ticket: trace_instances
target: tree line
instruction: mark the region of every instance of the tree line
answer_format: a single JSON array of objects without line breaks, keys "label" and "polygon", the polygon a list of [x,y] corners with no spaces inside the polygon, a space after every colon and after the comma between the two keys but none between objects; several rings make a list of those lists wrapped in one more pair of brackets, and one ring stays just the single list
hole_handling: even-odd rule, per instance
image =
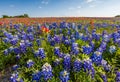
[{"label": "tree line", "polygon": [[12,16],[6,15],[2,15],[2,18],[28,18],[30,16],[28,14],[24,14],[22,15]]},{"label": "tree line", "polygon": [[120,17],[120,15],[116,15],[115,17]]}]

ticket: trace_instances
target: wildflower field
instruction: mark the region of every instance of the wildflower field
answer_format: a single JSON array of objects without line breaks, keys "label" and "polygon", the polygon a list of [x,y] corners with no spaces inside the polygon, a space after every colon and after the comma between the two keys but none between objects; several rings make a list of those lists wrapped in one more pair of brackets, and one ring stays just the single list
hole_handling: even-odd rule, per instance
[{"label": "wildflower field", "polygon": [[[88,20],[88,18],[84,19],[72,19],[73,21],[64,19],[58,20],[56,19],[52,20],[45,19],[44,21],[37,19],[32,20],[24,18],[22,22],[21,19],[1,19],[0,22],[0,82],[120,82],[120,24],[118,20],[113,20],[113,18],[106,19],[102,19],[98,18]],[[4,81],[3,79],[4,76]]]}]

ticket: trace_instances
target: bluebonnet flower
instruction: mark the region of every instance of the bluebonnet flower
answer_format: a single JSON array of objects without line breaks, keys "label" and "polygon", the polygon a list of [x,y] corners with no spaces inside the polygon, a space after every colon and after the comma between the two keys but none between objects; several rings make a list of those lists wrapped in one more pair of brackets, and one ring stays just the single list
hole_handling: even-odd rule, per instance
[{"label": "bluebonnet flower", "polygon": [[65,22],[61,22],[60,24],[60,28],[64,29],[65,28],[66,28]]},{"label": "bluebonnet flower", "polygon": [[69,82],[67,81],[71,78],[69,78],[69,73],[65,70],[63,71],[61,71],[60,74],[60,80],[63,82]]},{"label": "bluebonnet flower", "polygon": [[60,37],[57,35],[54,36],[54,40],[56,43],[60,43]]},{"label": "bluebonnet flower", "polygon": [[11,44],[15,46],[17,44],[18,40],[19,39],[13,38],[10,42]]},{"label": "bluebonnet flower", "polygon": [[8,52],[11,53],[12,53],[14,49],[12,45],[11,47],[8,48]]},{"label": "bluebonnet flower", "polygon": [[52,46],[55,46],[55,42],[53,37],[50,42],[51,47]]},{"label": "bluebonnet flower", "polygon": [[27,39],[25,42],[26,47],[32,47],[33,45],[33,43],[28,41]]},{"label": "bluebonnet flower", "polygon": [[75,42],[75,38],[71,38],[71,40],[70,38],[71,42],[69,42],[73,44]]},{"label": "bluebonnet flower", "polygon": [[99,39],[100,41],[100,34],[92,33],[92,39],[94,39],[98,41]]},{"label": "bluebonnet flower", "polygon": [[37,30],[40,30],[41,26],[39,24],[37,27]]},{"label": "bluebonnet flower", "polygon": [[27,67],[29,68],[33,66],[34,64],[35,63],[31,60],[28,60],[27,63]]},{"label": "bluebonnet flower", "polygon": [[27,40],[28,38],[26,33],[25,33],[21,35],[17,35],[20,37],[21,37],[22,40]]},{"label": "bluebonnet flower", "polygon": [[55,29],[56,28],[58,27],[57,23],[52,23],[52,25]]},{"label": "bluebonnet flower", "polygon": [[16,23],[14,26],[15,29],[19,29],[19,27]]},{"label": "bluebonnet flower", "polygon": [[94,78],[95,72],[94,67],[93,67],[91,59],[87,58],[89,59],[85,59],[83,64],[84,70],[86,73],[88,70],[88,74],[91,75],[92,78]]},{"label": "bluebonnet flower", "polygon": [[101,64],[106,72],[109,72],[111,70],[111,66],[108,64],[106,60],[102,59]]},{"label": "bluebonnet flower", "polygon": [[11,41],[7,38],[4,38],[3,41],[5,43],[9,43]]},{"label": "bluebonnet flower", "polygon": [[93,28],[92,33],[96,33],[96,29],[94,29]]},{"label": "bluebonnet flower", "polygon": [[53,76],[52,72],[52,68],[50,64],[46,63],[42,66],[42,74],[44,78],[45,81],[46,79],[46,81],[52,78]]},{"label": "bluebonnet flower", "polygon": [[67,34],[70,35],[71,34],[71,30],[69,29],[68,28]]},{"label": "bluebonnet flower", "polygon": [[20,55],[18,55],[20,54],[16,55],[16,60],[19,60],[20,59]]},{"label": "bluebonnet flower", "polygon": [[12,67],[12,68],[14,71],[18,69],[19,68],[19,64],[18,66],[17,64]]},{"label": "bluebonnet flower", "polygon": [[100,45],[100,48],[102,48],[102,50],[106,50],[107,44],[106,42],[102,42]]},{"label": "bluebonnet flower", "polygon": [[102,58],[102,53],[98,51],[94,52],[94,53],[91,57],[92,62],[96,63],[97,65],[101,64]]},{"label": "bluebonnet flower", "polygon": [[120,82],[120,72],[118,72],[120,71],[116,72],[116,76],[115,80],[116,82]]},{"label": "bluebonnet flower", "polygon": [[104,50],[102,49],[104,48],[101,47],[97,48],[96,52],[97,51],[102,53],[100,54],[102,54]]},{"label": "bluebonnet flower", "polygon": [[82,37],[83,42],[84,41],[88,41],[89,37],[86,35]]},{"label": "bluebonnet flower", "polygon": [[72,47],[71,48],[72,54],[78,55],[79,54],[79,50],[78,45],[77,43],[72,43]]},{"label": "bluebonnet flower", "polygon": [[88,34],[88,40],[91,41],[93,40],[91,39],[93,39],[91,34],[89,32]]},{"label": "bluebonnet flower", "polygon": [[87,58],[89,59],[84,59],[83,64],[84,70],[86,73],[87,69],[88,71],[91,70],[92,66],[92,62],[91,59]]},{"label": "bluebonnet flower", "polygon": [[65,45],[70,45],[70,42],[67,38],[64,42]]},{"label": "bluebonnet flower", "polygon": [[32,74],[32,81],[34,81],[39,82],[39,81],[41,77],[42,76],[40,71],[36,70],[34,74]]},{"label": "bluebonnet flower", "polygon": [[82,46],[82,49],[84,54],[88,54],[89,55],[92,51],[92,47],[88,45],[84,46]]},{"label": "bluebonnet flower", "polygon": [[76,59],[74,62],[74,64],[73,68],[75,72],[79,72],[82,68],[83,64],[81,60],[80,62],[80,59]]},{"label": "bluebonnet flower", "polygon": [[20,47],[19,47],[22,53],[26,53],[27,49],[27,48],[24,42],[21,42],[20,45]]},{"label": "bluebonnet flower", "polygon": [[33,27],[28,27],[27,31],[28,33],[33,32]]},{"label": "bluebonnet flower", "polygon": [[12,22],[11,21],[9,24],[10,28],[11,30],[13,26]]},{"label": "bluebonnet flower", "polygon": [[59,55],[60,58],[64,58],[65,54],[61,52]]},{"label": "bluebonnet flower", "polygon": [[43,48],[39,48],[39,55],[41,59],[44,59],[45,57],[45,53]]},{"label": "bluebonnet flower", "polygon": [[47,36],[47,40],[49,43],[52,39],[52,37],[49,33]]},{"label": "bluebonnet flower", "polygon": [[95,40],[99,41],[100,39],[100,34],[98,34],[100,33],[96,34]]},{"label": "bluebonnet flower", "polygon": [[12,40],[10,39],[13,39],[13,35],[10,33],[6,33],[5,35],[8,39]]},{"label": "bluebonnet flower", "polygon": [[50,23],[49,28],[50,31],[53,27]]},{"label": "bluebonnet flower", "polygon": [[3,55],[8,55],[9,54],[8,49],[5,49],[3,53],[5,54]]},{"label": "bluebonnet flower", "polygon": [[72,29],[76,29],[76,27],[75,23],[72,23]]},{"label": "bluebonnet flower", "polygon": [[7,38],[8,32],[4,30],[3,32],[4,36],[6,36]]},{"label": "bluebonnet flower", "polygon": [[95,39],[97,35],[96,32],[93,31],[92,34],[92,38]]},{"label": "bluebonnet flower", "polygon": [[31,33],[29,34],[28,35],[28,39],[31,41],[35,40],[34,39],[34,35]]},{"label": "bluebonnet flower", "polygon": [[113,44],[111,47],[110,45],[109,51],[111,54],[115,52],[116,50],[116,48]]},{"label": "bluebonnet flower", "polygon": [[84,36],[83,33],[79,33],[79,38],[82,39],[83,39]]},{"label": "bluebonnet flower", "polygon": [[117,32],[116,32],[112,33],[112,35],[113,39],[118,38],[119,38],[120,34]]},{"label": "bluebonnet flower", "polygon": [[72,43],[72,47],[71,48],[72,50],[77,47],[78,47],[78,43]]},{"label": "bluebonnet flower", "polygon": [[66,39],[65,35],[63,35],[62,37],[62,41],[63,43]]},{"label": "bluebonnet flower", "polygon": [[64,69],[69,71],[71,66],[71,58],[69,54],[68,54],[65,56],[64,57],[63,63]]},{"label": "bluebonnet flower", "polygon": [[105,29],[102,33],[102,36],[107,35],[107,31]]},{"label": "bluebonnet flower", "polygon": [[60,48],[59,47],[55,47],[54,50],[54,54],[58,56],[60,55]]},{"label": "bluebonnet flower", "polygon": [[91,69],[90,69],[88,74],[91,75],[92,79],[94,79],[95,74],[95,70],[93,66],[92,65]]},{"label": "bluebonnet flower", "polygon": [[17,80],[16,80],[18,77],[18,73],[13,73],[10,78],[10,82],[17,82]]},{"label": "bluebonnet flower", "polygon": [[101,78],[103,79],[103,82],[107,82],[107,76],[105,74],[101,74]]},{"label": "bluebonnet flower", "polygon": [[39,57],[39,50],[38,50],[34,52],[35,57]]},{"label": "bluebonnet flower", "polygon": [[41,44],[41,40],[39,39],[36,40],[38,46],[42,45]]},{"label": "bluebonnet flower", "polygon": [[77,24],[78,29],[81,30],[82,26],[80,23],[78,26]]},{"label": "bluebonnet flower", "polygon": [[108,42],[110,38],[106,33],[104,36],[103,34],[103,41]]},{"label": "bluebonnet flower", "polygon": [[13,50],[15,54],[20,54],[21,52],[19,48],[15,47]]},{"label": "bluebonnet flower", "polygon": [[79,32],[77,30],[75,33],[75,38],[78,39],[79,39]]},{"label": "bluebonnet flower", "polygon": [[60,27],[59,32],[60,35],[62,33],[62,29]]},{"label": "bluebonnet flower", "polygon": [[92,52],[94,50],[95,44],[93,41],[90,41],[89,45],[92,47]]},{"label": "bluebonnet flower", "polygon": [[13,73],[10,78],[10,82],[24,82],[23,79],[18,77],[19,76],[18,73],[17,71],[17,73]]}]

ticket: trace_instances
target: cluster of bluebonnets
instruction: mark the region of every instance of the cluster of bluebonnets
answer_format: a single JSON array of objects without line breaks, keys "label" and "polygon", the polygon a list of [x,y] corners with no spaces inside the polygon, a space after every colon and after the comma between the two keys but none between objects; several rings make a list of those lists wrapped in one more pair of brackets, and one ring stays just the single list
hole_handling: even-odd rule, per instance
[{"label": "cluster of bluebonnets", "polygon": [[[120,48],[120,31],[119,29],[120,25],[114,24],[110,24],[104,23],[100,24],[95,22],[94,29],[89,29],[91,28],[90,24],[80,24],[61,22],[60,24],[54,23],[48,24],[46,23],[41,25],[39,24],[34,24],[30,26],[26,26],[22,24],[18,24],[12,25],[11,23],[9,28],[2,26],[0,27],[1,31],[0,35],[4,35],[1,38],[1,45],[0,43],[1,49],[1,59],[3,56],[4,60],[0,62],[4,63],[9,64],[12,69],[12,73],[10,77],[10,82],[64,82],[120,82],[119,59],[120,51],[119,46]],[[101,28],[107,29],[109,28],[113,30],[116,29],[118,30],[114,32],[112,30],[111,33],[108,33],[107,30],[102,30],[101,34],[96,32]],[[47,32],[42,28],[48,28],[50,32]],[[5,61],[5,60],[9,60],[10,61]]]}]

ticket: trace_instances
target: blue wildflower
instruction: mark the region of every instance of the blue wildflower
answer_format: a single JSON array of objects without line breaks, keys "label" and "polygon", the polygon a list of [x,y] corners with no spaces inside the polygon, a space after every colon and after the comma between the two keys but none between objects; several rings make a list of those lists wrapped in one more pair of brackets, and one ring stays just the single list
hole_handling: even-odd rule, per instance
[{"label": "blue wildflower", "polygon": [[9,54],[8,49],[5,49],[3,53],[5,54],[3,55],[8,55]]},{"label": "blue wildflower", "polygon": [[15,54],[20,54],[20,52],[21,52],[19,48],[15,47],[13,50]]},{"label": "blue wildflower", "polygon": [[78,72],[82,69],[83,63],[82,65],[82,61],[79,60],[81,59],[78,59],[74,61],[74,66],[73,67],[74,71]]},{"label": "blue wildflower", "polygon": [[35,40],[34,39],[34,35],[31,33],[29,34],[28,35],[28,39],[31,41]]},{"label": "blue wildflower", "polygon": [[39,81],[41,77],[42,76],[40,71],[36,70],[37,71],[33,74],[32,75],[32,81],[34,81],[39,82]]},{"label": "blue wildflower", "polygon": [[91,57],[92,62],[96,63],[97,65],[101,64],[102,58],[102,53],[98,51],[94,52],[94,53]]},{"label": "blue wildflower", "polygon": [[53,76],[52,72],[52,68],[50,64],[46,63],[42,66],[42,74],[44,78],[45,81],[46,79],[46,81],[52,78]]},{"label": "blue wildflower", "polygon": [[42,45],[41,44],[41,40],[39,39],[36,40],[38,46]]},{"label": "blue wildflower", "polygon": [[103,82],[107,82],[107,76],[105,74],[101,74],[101,78],[103,79]]},{"label": "blue wildflower", "polygon": [[88,45],[84,46],[82,46],[82,50],[84,54],[88,54],[89,55],[92,51],[92,47]]},{"label": "blue wildflower", "polygon": [[120,71],[116,72],[116,79],[115,77],[116,82],[120,82],[120,72],[118,72]]},{"label": "blue wildflower", "polygon": [[9,42],[13,45],[16,45],[18,41],[18,39],[14,38]]},{"label": "blue wildflower", "polygon": [[26,53],[27,49],[27,48],[24,42],[21,42],[20,45],[20,49],[22,53]]},{"label": "blue wildflower", "polygon": [[58,56],[60,55],[60,48],[59,47],[55,47],[54,50],[54,54]]},{"label": "blue wildflower", "polygon": [[65,71],[61,71],[60,74],[60,80],[63,82],[69,82],[67,81],[71,78],[69,78],[69,73],[68,72],[64,70]]},{"label": "blue wildflower", "polygon": [[11,41],[7,38],[4,38],[3,41],[5,43],[9,43]]},{"label": "blue wildflower", "polygon": [[35,63],[31,60],[28,60],[27,63],[27,67],[29,68],[33,66],[34,64]]},{"label": "blue wildflower", "polygon": [[19,65],[14,65],[12,68],[14,71],[18,69],[19,67]]},{"label": "blue wildflower", "polygon": [[113,44],[111,47],[110,45],[109,51],[111,54],[115,52],[116,50],[116,48]]},{"label": "blue wildflower", "polygon": [[24,82],[23,79],[18,77],[19,76],[18,73],[17,71],[17,73],[13,73],[10,78],[10,82]]},{"label": "blue wildflower", "polygon": [[20,59],[20,55],[18,55],[20,54],[16,55],[16,60],[19,60]]},{"label": "blue wildflower", "polygon": [[71,64],[71,58],[69,54],[68,53],[65,57],[64,55],[63,65],[65,70],[70,70]]},{"label": "blue wildflower", "polygon": [[39,55],[41,59],[44,59],[45,57],[45,53],[43,48],[39,48]]}]

